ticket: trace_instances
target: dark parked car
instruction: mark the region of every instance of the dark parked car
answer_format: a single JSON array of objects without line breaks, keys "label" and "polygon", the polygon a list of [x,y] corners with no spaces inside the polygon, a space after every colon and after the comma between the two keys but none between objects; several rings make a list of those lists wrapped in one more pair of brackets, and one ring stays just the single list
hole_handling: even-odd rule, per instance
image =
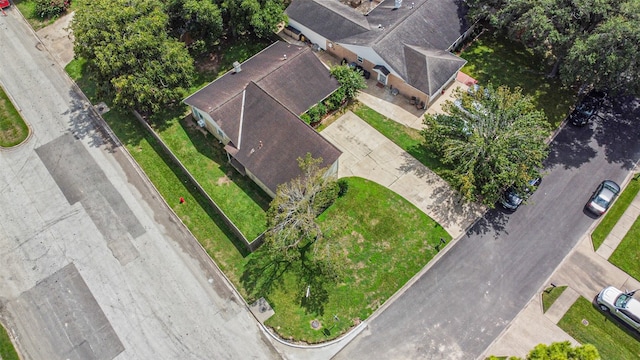
[{"label": "dark parked car", "polygon": [[515,188],[510,188],[504,193],[502,199],[501,197],[500,204],[506,209],[515,211],[522,203],[525,199],[529,197],[531,192],[537,188],[541,182],[541,178],[536,178],[528,182],[529,187],[523,191],[525,193],[519,193]]},{"label": "dark parked car", "polygon": [[589,123],[589,122],[596,112],[599,106],[599,102],[593,98],[589,97],[585,97],[585,99],[579,104],[576,107],[570,115],[570,120],[573,125],[578,126],[584,126]]},{"label": "dark parked car", "polygon": [[620,188],[618,184],[613,181],[609,180],[604,180],[598,187],[589,201],[586,206],[591,212],[599,216],[605,213],[610,206],[613,202],[620,192]]}]

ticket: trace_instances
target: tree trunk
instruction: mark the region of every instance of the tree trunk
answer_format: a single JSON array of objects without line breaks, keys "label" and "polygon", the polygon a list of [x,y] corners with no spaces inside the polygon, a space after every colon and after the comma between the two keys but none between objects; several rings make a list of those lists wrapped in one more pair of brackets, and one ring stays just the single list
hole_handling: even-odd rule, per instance
[{"label": "tree trunk", "polygon": [[547,76],[547,77],[552,78],[556,78],[558,75],[560,65],[562,62],[562,57],[558,57],[558,58],[554,64],[554,65],[551,71]]}]

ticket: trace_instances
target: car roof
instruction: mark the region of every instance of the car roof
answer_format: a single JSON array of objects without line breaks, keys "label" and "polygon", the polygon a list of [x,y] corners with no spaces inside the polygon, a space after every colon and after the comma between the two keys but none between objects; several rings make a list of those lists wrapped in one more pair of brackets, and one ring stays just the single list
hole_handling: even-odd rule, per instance
[{"label": "car roof", "polygon": [[615,194],[614,195],[619,193],[620,191],[620,186],[616,183],[613,181],[609,180],[605,180],[602,184],[603,186],[603,190],[606,189],[608,189],[611,193]]},{"label": "car roof", "polygon": [[640,317],[640,301],[634,298],[631,298],[627,303],[626,308],[630,310],[633,313]]}]

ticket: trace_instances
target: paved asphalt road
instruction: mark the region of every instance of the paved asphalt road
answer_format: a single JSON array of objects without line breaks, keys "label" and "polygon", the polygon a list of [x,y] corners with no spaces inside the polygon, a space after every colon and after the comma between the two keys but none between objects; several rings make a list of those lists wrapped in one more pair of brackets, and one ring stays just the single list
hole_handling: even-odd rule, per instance
[{"label": "paved asphalt road", "polygon": [[271,359],[279,357],[244,304],[190,234],[167,208],[121,147],[111,139],[85,101],[16,11],[9,9],[7,17],[0,16],[0,83],[15,100],[32,131],[31,137],[21,146],[0,152],[0,316],[17,342],[24,359]]},{"label": "paved asphalt road", "polygon": [[584,211],[584,205],[599,182],[609,178],[621,184],[640,157],[640,100],[625,98],[612,108],[601,112],[601,118],[586,128],[566,126],[553,141],[542,184],[527,204],[510,215],[498,209],[490,211],[428,271],[419,280],[384,311],[370,321],[369,326],[334,358],[343,359],[475,359],[481,354],[525,305],[545,284],[552,272],[594,222],[594,218]]}]

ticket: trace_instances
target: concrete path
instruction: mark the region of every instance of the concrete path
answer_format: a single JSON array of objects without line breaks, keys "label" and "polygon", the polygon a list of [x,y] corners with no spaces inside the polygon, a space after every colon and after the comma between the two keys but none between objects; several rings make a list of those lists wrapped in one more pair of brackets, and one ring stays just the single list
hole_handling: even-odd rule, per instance
[{"label": "concrete path", "polygon": [[374,181],[394,191],[405,198],[439,223],[455,238],[461,235],[485,210],[482,206],[461,201],[449,185],[438,176],[350,111],[346,114],[322,131],[322,135],[339,148],[344,153],[340,158],[339,177],[358,176]]},{"label": "concrete path", "polygon": [[546,312],[542,314],[541,297],[542,289],[495,342],[484,352],[486,356],[493,355],[502,356],[506,355],[525,357],[528,352],[539,343],[547,343],[568,340],[577,345],[577,342],[556,325],[580,296],[592,301],[601,289],[607,286],[611,285],[621,289],[631,290],[640,288],[640,282],[618,268],[607,260],[640,214],[640,193],[633,201],[598,250],[594,251],[590,236],[585,236],[574,250],[564,261],[551,277],[549,282],[559,286],[569,286]]},{"label": "concrete path", "polygon": [[74,15],[73,12],[58,19],[54,23],[39,30],[36,33],[44,45],[50,52],[59,64],[64,67],[72,61],[74,57],[73,46],[74,37],[70,29],[70,25]]},{"label": "concrete path", "polygon": [[[616,225],[598,249],[598,250],[595,252],[607,260],[620,243],[631,227],[640,214],[640,192],[634,199],[628,208],[619,220]],[[640,180],[632,180],[635,181],[640,181]]]}]

